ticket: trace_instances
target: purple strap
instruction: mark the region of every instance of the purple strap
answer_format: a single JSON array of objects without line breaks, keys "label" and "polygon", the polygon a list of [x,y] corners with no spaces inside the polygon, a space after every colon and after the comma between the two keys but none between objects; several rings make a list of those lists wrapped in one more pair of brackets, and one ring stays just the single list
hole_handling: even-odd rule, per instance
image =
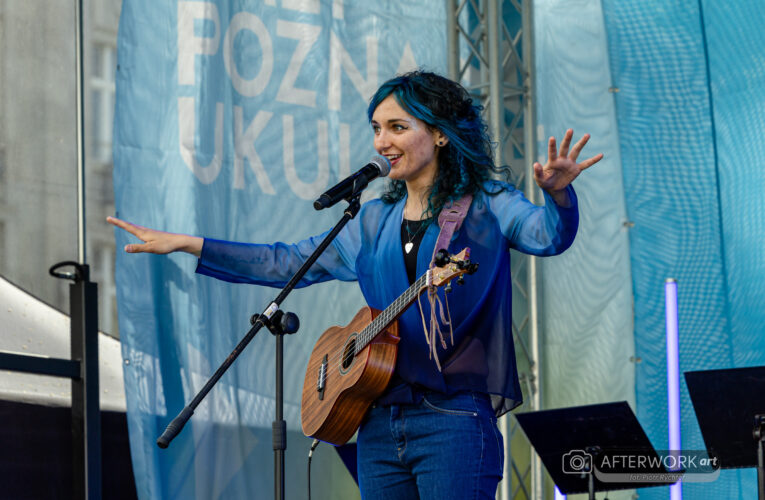
[{"label": "purple strap", "polygon": [[430,267],[433,267],[436,253],[441,249],[448,249],[452,236],[461,226],[471,204],[473,198],[471,194],[467,194],[457,201],[443,208],[438,218],[440,230],[439,236],[435,245]]},{"label": "purple strap", "polygon": [[[430,306],[430,323],[428,327],[419,298],[418,303],[423,324],[426,341],[430,349],[430,357],[434,360],[439,371],[441,371],[441,367],[436,346],[437,335],[444,350],[448,348],[441,330],[436,310],[440,305],[440,312],[441,322],[449,325],[451,342],[453,346],[453,330],[448,309],[448,301],[444,295],[446,306],[446,317],[444,313],[444,306],[438,296],[436,287],[429,286],[427,296]],[[439,249],[448,249],[452,237],[455,231],[459,229],[468,211],[472,201],[472,195],[465,195],[459,200],[442,209],[438,219],[440,231],[431,260],[430,269],[434,268],[435,256]]]}]

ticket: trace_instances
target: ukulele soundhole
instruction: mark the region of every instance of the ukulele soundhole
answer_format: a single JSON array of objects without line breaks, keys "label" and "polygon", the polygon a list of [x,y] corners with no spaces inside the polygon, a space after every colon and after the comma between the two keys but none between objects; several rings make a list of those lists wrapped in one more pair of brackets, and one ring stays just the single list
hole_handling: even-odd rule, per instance
[{"label": "ukulele soundhole", "polygon": [[354,333],[348,340],[345,345],[343,352],[341,363],[341,373],[345,373],[350,367],[353,363],[355,355],[356,341],[356,334]]}]

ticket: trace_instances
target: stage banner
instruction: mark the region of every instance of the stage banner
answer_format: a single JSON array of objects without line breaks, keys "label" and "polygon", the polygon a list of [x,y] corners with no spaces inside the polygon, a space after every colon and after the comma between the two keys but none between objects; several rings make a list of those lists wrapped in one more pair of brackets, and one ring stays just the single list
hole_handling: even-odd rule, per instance
[{"label": "stage banner", "polygon": [[[326,231],[341,217],[343,206],[315,213],[311,202],[324,190],[367,163],[373,152],[373,135],[365,114],[368,99],[382,82],[400,72],[418,67],[446,72],[445,7],[442,0],[364,2],[360,0],[237,0],[158,2],[147,0],[124,0],[119,30],[114,149],[115,215],[137,224],[168,231],[247,242],[292,242]],[[116,230],[118,298],[131,450],[138,492],[141,499],[273,498],[273,457],[270,426],[274,417],[274,338],[263,329],[198,408],[180,435],[163,451],[154,443],[168,423],[184,408],[247,332],[251,314],[262,312],[279,290],[226,283],[195,274],[196,259],[186,254],[163,256],[123,253],[122,247],[136,239]],[[286,498],[303,498],[306,493],[305,461],[310,441],[300,433],[299,405],[306,361],[316,339],[329,326],[348,323],[363,302],[356,284],[332,282],[296,290],[281,306],[300,315],[300,332],[285,339],[285,417],[288,427]],[[313,459],[313,498],[354,498],[358,493],[334,453],[325,445]],[[378,179],[372,186],[378,191],[386,182]]]}]

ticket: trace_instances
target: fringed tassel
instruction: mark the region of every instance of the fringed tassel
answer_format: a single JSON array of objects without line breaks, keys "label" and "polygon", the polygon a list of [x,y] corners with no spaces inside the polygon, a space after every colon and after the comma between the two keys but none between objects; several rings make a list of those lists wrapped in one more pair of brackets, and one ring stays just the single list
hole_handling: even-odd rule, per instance
[{"label": "fringed tassel", "polygon": [[441,328],[441,323],[449,326],[450,340],[451,345],[454,346],[453,334],[453,330],[448,303],[448,297],[443,297],[446,303],[445,307],[438,294],[437,287],[432,286],[428,288],[428,299],[430,306],[430,323],[428,327],[419,297],[418,298],[418,305],[420,312],[426,340],[429,347],[429,358],[434,359],[439,371],[441,371],[441,367],[437,351],[436,342],[436,338],[438,338],[443,349],[447,349],[447,344],[444,338]]}]

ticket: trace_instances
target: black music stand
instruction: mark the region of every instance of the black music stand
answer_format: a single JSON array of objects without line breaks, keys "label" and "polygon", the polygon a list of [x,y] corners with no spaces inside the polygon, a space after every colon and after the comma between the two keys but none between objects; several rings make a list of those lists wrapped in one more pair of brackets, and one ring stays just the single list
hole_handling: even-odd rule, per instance
[{"label": "black music stand", "polygon": [[763,454],[763,448],[765,437],[765,367],[742,368],[685,372],[684,374],[701,432],[709,455],[718,457],[722,469],[758,467],[758,499],[765,500],[765,466]]},{"label": "black music stand", "polygon": [[[605,491],[671,485],[682,475],[682,471],[670,473],[661,463],[661,459],[651,444],[627,402],[617,402],[515,414],[519,423],[560,491],[565,494],[589,493],[589,499],[594,500],[596,491]],[[614,464],[625,465],[626,459],[615,458],[623,456],[643,456],[651,463],[658,463],[659,467],[631,470]],[[652,481],[631,480],[635,473],[642,475],[652,475]]]}]

